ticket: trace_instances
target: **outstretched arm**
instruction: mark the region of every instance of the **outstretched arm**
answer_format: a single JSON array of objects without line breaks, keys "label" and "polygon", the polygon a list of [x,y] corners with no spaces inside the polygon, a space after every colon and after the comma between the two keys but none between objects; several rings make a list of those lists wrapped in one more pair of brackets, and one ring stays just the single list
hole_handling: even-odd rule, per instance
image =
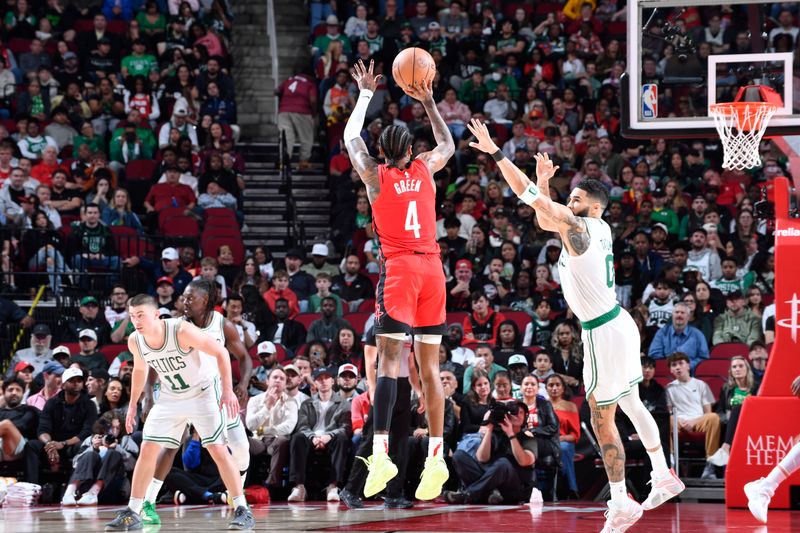
[{"label": "outstretched arm", "polygon": [[[492,140],[487,128],[482,122],[473,119],[468,126],[478,142],[470,142],[471,147],[490,154],[495,160],[505,179],[518,197],[536,210],[537,215],[542,214],[552,223],[551,230],[557,231],[571,243],[573,239],[570,233],[586,233],[585,223],[582,218],[575,216],[570,209],[563,205],[553,202],[549,196],[542,193],[537,185],[532,183],[526,174],[505,157],[502,152]],[[556,171],[547,155],[537,154],[535,157],[537,161],[537,175],[552,176]],[[540,164],[542,168],[542,174],[540,174]]]},{"label": "outstretched arm", "polygon": [[343,138],[352,164],[367,187],[370,194],[379,192],[379,181],[377,164],[374,158],[369,154],[366,144],[360,135],[364,122],[367,108],[377,86],[377,82],[382,75],[373,75],[374,61],[370,61],[368,70],[360,59],[351,70],[351,74],[357,83],[360,91],[355,107],[345,127]]},{"label": "outstretched arm", "polygon": [[418,155],[417,158],[426,162],[432,174],[436,173],[444,167],[455,152],[455,145],[451,134],[435,103],[432,90],[432,80],[420,84],[414,83],[411,88],[406,90],[406,94],[420,101],[425,109],[430,120],[437,147],[432,150]]}]

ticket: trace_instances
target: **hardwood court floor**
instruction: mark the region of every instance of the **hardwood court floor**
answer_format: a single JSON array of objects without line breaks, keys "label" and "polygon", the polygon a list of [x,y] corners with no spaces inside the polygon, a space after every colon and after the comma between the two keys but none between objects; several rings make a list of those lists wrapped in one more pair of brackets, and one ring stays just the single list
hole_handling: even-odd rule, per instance
[{"label": "hardwood court floor", "polygon": [[[488,533],[493,532],[596,533],[602,530],[604,505],[592,503],[565,503],[540,506],[451,506],[440,504],[420,504],[409,510],[385,511],[377,504],[368,504],[364,510],[350,511],[339,505],[314,502],[303,504],[278,503],[253,507],[258,531],[385,532]],[[722,504],[670,503],[648,513],[629,531],[633,533],[711,533],[722,532],[785,533],[800,532],[800,511],[770,511],[768,527],[759,525],[746,509],[726,509]],[[96,508],[75,508],[41,507],[30,509],[0,509],[0,533],[53,533],[102,531],[105,523],[112,519],[118,507],[102,507]],[[158,506],[163,525],[144,529],[145,533],[166,532],[190,533],[226,530],[229,512],[224,506]]]}]

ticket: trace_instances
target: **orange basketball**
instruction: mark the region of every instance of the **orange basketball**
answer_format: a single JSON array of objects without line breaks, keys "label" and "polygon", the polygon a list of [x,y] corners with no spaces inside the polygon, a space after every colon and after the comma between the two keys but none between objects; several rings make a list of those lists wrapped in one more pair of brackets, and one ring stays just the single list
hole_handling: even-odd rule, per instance
[{"label": "orange basketball", "polygon": [[395,58],[392,67],[392,74],[397,85],[405,91],[411,87],[413,83],[420,83],[424,81],[433,80],[436,71],[436,67],[432,56],[426,50],[419,48],[413,47],[402,50]]}]

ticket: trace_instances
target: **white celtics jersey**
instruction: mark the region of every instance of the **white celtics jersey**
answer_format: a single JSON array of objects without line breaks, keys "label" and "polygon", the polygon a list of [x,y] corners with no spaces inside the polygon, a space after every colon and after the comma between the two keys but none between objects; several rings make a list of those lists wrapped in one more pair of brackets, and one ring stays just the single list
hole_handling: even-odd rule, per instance
[{"label": "white celtics jersey", "polygon": [[182,319],[172,318],[163,320],[165,327],[165,337],[161,346],[157,348],[148,346],[143,337],[137,332],[132,333],[143,358],[151,368],[155,369],[161,382],[160,395],[183,395],[194,392],[195,393],[208,387],[219,373],[215,366],[211,362],[211,358],[202,354],[197,349],[191,349],[188,353],[181,350],[177,338],[177,331]]},{"label": "white celtics jersey", "polygon": [[[202,332],[212,337],[222,346],[226,345],[224,330],[225,317],[216,311],[212,311],[211,319],[207,327],[201,329]],[[218,363],[216,358],[205,353],[206,352],[201,352],[206,357],[210,359],[210,363],[218,374],[219,371]]]},{"label": "white celtics jersey", "polygon": [[589,247],[581,256],[571,256],[564,246],[558,263],[559,267],[560,281],[566,301],[576,316],[583,322],[592,320],[612,310],[617,304],[614,277],[614,258],[612,248],[612,237],[610,228],[606,222],[597,218],[583,217],[590,239]]}]

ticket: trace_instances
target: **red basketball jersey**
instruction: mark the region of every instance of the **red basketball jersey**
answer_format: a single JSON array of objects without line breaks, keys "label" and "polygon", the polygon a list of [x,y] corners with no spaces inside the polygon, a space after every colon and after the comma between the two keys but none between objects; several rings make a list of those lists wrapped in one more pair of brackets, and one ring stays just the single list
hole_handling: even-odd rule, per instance
[{"label": "red basketball jersey", "polygon": [[387,258],[397,254],[410,253],[439,254],[439,248],[436,238],[436,213],[435,206],[436,194],[429,170],[423,161],[415,160],[406,170],[379,164],[378,171],[381,189],[377,199],[372,204],[373,224],[379,243],[382,255]]}]

